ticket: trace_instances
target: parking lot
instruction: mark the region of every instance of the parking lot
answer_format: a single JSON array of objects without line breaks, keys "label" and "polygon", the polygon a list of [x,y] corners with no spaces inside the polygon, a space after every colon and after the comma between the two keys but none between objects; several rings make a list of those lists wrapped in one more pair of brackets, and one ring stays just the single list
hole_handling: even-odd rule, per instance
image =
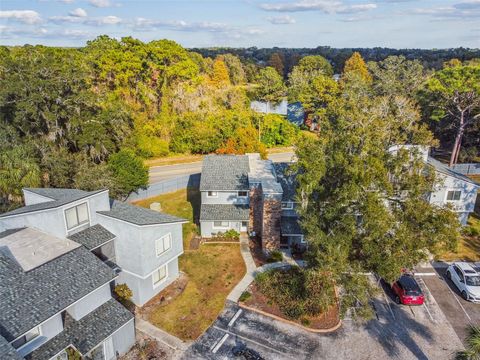
[{"label": "parking lot", "polygon": [[413,307],[396,305],[388,292],[381,291],[379,296],[372,302],[376,314],[374,319],[364,324],[358,323],[349,318],[345,319],[340,329],[330,334],[315,334],[307,331],[238,307],[235,303],[228,303],[216,322],[184,353],[184,359],[229,359],[234,358],[232,350],[237,344],[243,344],[266,359],[382,359],[386,358],[403,359],[451,359],[453,354],[463,346],[437,303],[422,278],[418,281],[426,294],[426,305]]},{"label": "parking lot", "polygon": [[436,263],[432,272],[421,270],[417,270],[429,275],[418,275],[428,288],[442,311],[454,329],[459,338],[463,341],[466,337],[467,327],[469,324],[476,325],[480,325],[480,304],[474,303],[464,300],[456,287],[451,281],[446,278],[445,273],[447,268],[447,264]]}]

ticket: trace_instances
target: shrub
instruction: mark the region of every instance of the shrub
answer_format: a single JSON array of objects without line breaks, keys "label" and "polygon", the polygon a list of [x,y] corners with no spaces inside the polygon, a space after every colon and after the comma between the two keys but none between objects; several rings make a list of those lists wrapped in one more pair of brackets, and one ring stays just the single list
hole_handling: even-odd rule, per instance
[{"label": "shrub", "polygon": [[225,238],[233,240],[238,240],[240,234],[236,231],[233,229],[229,229],[231,230],[226,231],[223,235]]},{"label": "shrub", "polygon": [[130,300],[133,295],[133,293],[127,284],[117,284],[114,289],[115,294],[117,295],[119,299],[124,300]]},{"label": "shrub", "polygon": [[239,299],[240,302],[244,302],[250,299],[251,297],[251,293],[247,291],[244,291],[241,295]]},{"label": "shrub", "polygon": [[283,260],[283,254],[279,251],[275,250],[271,252],[269,257],[267,261],[271,263],[275,262],[279,262]]},{"label": "shrub", "polygon": [[476,228],[472,226],[467,226],[462,230],[464,235],[469,236],[475,237],[480,235],[480,231]]}]

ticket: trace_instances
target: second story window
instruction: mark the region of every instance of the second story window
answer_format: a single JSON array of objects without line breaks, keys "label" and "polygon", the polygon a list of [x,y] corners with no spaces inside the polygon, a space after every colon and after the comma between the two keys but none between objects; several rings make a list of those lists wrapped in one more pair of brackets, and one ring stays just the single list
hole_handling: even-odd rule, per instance
[{"label": "second story window", "polygon": [[157,257],[161,255],[171,248],[172,244],[172,238],[170,233],[169,233],[156,240],[155,244],[156,250],[156,255]]},{"label": "second story window", "polygon": [[459,201],[461,197],[461,193],[463,192],[457,190],[447,191],[447,201]]},{"label": "second story window", "polygon": [[89,218],[88,209],[87,203],[86,202],[70,208],[65,210],[65,217],[68,231],[76,227],[89,222]]},{"label": "second story window", "polygon": [[214,191],[208,191],[207,193],[207,197],[218,197],[218,192]]},{"label": "second story window", "polygon": [[246,197],[248,196],[248,192],[246,191],[238,191],[238,197]]},{"label": "second story window", "polygon": [[39,328],[38,326],[26,333],[22,336],[14,341],[13,341],[11,345],[16,349],[20,348],[21,347],[34,339],[40,335],[40,326]]},{"label": "second story window", "polygon": [[282,202],[281,204],[281,208],[284,209],[293,209],[293,203],[291,202]]}]

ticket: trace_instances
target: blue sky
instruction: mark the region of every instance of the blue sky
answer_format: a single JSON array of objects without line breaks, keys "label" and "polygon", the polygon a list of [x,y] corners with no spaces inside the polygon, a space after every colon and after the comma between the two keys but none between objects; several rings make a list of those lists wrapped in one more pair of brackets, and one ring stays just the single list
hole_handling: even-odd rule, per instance
[{"label": "blue sky", "polygon": [[116,38],[131,36],[146,41],[165,38],[172,39],[187,47],[227,46],[236,47],[314,47],[324,45],[335,47],[370,47],[421,48],[480,47],[480,0],[243,0],[167,0],[0,0],[0,45],[38,44],[68,46],[79,46],[101,34],[107,34]]}]

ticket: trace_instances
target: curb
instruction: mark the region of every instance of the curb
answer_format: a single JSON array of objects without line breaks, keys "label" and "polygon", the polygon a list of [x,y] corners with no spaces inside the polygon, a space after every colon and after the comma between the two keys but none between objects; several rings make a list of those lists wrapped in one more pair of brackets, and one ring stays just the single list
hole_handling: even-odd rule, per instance
[{"label": "curb", "polygon": [[295,326],[310,332],[317,333],[330,333],[339,329],[342,324],[342,320],[340,318],[338,323],[334,326],[330,328],[326,329],[314,329],[306,327],[296,322],[288,320],[283,318],[252,307],[250,307],[241,302],[238,302],[238,305],[242,308],[249,310],[285,323]]}]

